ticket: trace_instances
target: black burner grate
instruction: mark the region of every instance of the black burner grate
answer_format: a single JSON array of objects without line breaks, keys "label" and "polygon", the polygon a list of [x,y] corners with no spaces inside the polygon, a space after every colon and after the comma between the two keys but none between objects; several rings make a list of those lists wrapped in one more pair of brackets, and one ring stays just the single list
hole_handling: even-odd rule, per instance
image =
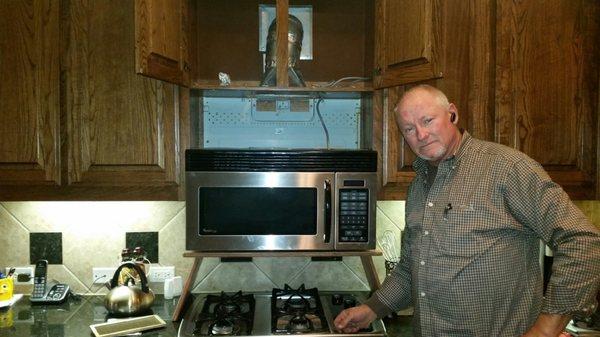
[{"label": "black burner grate", "polygon": [[252,331],[255,306],[255,300],[253,294],[244,294],[240,291],[234,294],[227,294],[223,292],[219,295],[207,295],[201,311],[196,317],[194,335],[203,336],[227,336],[250,335]]},{"label": "black burner grate", "polygon": [[284,289],[273,289],[271,300],[272,333],[277,334],[294,334],[311,333],[328,331],[326,320],[320,300],[317,288],[306,289],[303,283],[298,289],[294,289],[285,283]]}]

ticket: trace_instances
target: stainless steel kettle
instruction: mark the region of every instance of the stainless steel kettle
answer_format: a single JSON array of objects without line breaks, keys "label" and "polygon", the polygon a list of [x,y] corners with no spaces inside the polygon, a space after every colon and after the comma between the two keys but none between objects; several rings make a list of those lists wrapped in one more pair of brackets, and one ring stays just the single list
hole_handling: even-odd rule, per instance
[{"label": "stainless steel kettle", "polygon": [[[129,316],[140,314],[149,310],[154,300],[154,293],[149,289],[147,279],[143,270],[136,263],[126,262],[119,266],[112,279],[110,285],[111,289],[105,298],[104,304],[109,313],[118,315]],[[132,278],[123,285],[118,285],[119,276],[123,268],[131,268],[135,270],[141,279],[141,285],[136,285]]]}]

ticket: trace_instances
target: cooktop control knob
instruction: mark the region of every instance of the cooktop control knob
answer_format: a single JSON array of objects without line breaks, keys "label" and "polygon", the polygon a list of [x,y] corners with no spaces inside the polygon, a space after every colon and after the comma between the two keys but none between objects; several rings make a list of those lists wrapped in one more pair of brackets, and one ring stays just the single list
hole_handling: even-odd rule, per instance
[{"label": "cooktop control knob", "polygon": [[355,298],[353,297],[348,297],[344,299],[344,308],[348,308],[356,306],[357,303]]},{"label": "cooktop control knob", "polygon": [[332,304],[335,305],[339,305],[343,304],[344,298],[343,300],[343,295],[339,294],[333,294],[332,297]]}]

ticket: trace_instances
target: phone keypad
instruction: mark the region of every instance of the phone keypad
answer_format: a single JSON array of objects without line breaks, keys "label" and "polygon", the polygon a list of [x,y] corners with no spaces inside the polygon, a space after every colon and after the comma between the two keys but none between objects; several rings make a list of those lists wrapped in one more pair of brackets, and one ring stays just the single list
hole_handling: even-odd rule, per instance
[{"label": "phone keypad", "polygon": [[32,294],[32,297],[37,298],[43,297],[45,293],[46,289],[46,278],[44,277],[36,277],[34,281],[34,286]]}]

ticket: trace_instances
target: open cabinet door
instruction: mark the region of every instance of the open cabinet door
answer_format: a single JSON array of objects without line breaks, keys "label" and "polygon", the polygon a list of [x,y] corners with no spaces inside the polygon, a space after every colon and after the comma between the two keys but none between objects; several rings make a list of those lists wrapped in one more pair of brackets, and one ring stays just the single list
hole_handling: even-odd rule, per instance
[{"label": "open cabinet door", "polygon": [[135,0],[135,33],[136,37],[135,46],[136,55],[135,60],[137,73],[157,79],[189,87],[189,72],[187,30],[187,17],[188,13],[187,0]]},{"label": "open cabinet door", "polygon": [[376,0],[376,15],[377,19],[375,25],[375,54],[374,87],[378,89],[442,77],[439,54],[442,50],[442,17],[443,9],[438,0]]}]

